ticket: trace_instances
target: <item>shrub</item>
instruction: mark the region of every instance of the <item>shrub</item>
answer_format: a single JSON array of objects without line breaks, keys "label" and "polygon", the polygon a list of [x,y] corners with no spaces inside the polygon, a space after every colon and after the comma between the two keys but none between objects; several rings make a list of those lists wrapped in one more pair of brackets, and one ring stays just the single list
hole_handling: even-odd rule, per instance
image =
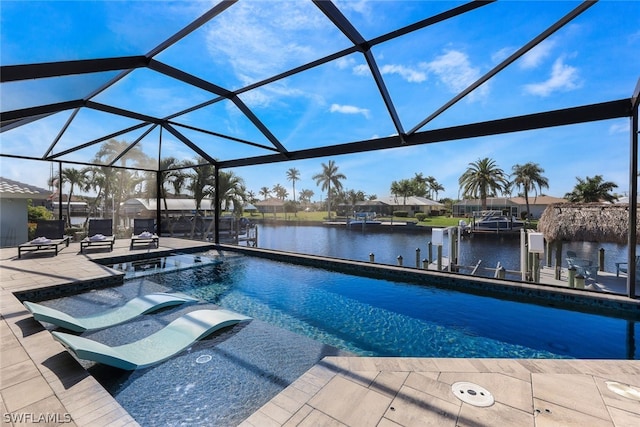
[{"label": "shrub", "polygon": [[405,218],[409,216],[408,211],[394,211],[393,214],[393,216],[398,217],[403,217]]},{"label": "shrub", "polygon": [[39,219],[47,220],[52,219],[53,215],[43,206],[38,206],[34,207],[32,206],[28,206],[28,221],[31,223],[35,223]]},{"label": "shrub", "polygon": [[297,208],[297,203],[295,203],[292,201],[286,201],[284,204],[284,211],[287,213],[296,213],[298,209]]},{"label": "shrub", "polygon": [[65,228],[65,232],[64,230],[65,235],[73,235],[76,233],[82,232],[83,230],[83,228],[75,226],[71,226],[73,227]]},{"label": "shrub", "polygon": [[423,213],[416,213],[415,216],[416,219],[421,222],[423,221],[427,218],[427,214]]}]

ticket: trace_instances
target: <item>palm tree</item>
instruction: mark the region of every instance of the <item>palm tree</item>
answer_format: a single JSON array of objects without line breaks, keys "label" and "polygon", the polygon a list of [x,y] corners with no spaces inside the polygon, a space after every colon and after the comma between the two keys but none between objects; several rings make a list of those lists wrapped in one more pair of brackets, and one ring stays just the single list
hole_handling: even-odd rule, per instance
[{"label": "palm tree", "polygon": [[[233,204],[234,213],[241,214],[243,205],[246,198],[246,190],[243,179],[237,175],[232,171],[227,172],[221,171],[218,176],[219,181],[217,186],[219,191],[218,204],[214,207],[218,213],[223,213],[222,205],[224,205],[226,211]],[[214,225],[213,220],[209,225],[205,234],[205,235],[209,235]],[[211,191],[210,196],[215,198],[215,186]]]},{"label": "palm tree", "polygon": [[164,201],[164,207],[166,212],[168,210],[167,201],[167,196],[168,192],[165,185],[170,184],[175,195],[179,195],[183,188],[186,180],[188,176],[179,168],[182,166],[182,162],[173,157],[168,157],[160,160],[161,186],[160,185],[161,196]]},{"label": "palm tree", "polygon": [[428,183],[427,178],[424,177],[422,173],[414,173],[414,176],[411,181],[412,181],[414,188],[414,193],[413,195],[421,197],[428,196]]},{"label": "palm tree", "polygon": [[[98,163],[109,165],[117,158],[120,166],[124,167],[128,166],[127,161],[132,160],[134,166],[144,167],[149,165],[150,159],[137,145],[132,147],[129,142],[112,139],[102,144],[95,156],[94,160]],[[110,189],[104,196],[112,195],[112,201],[114,226],[119,225],[119,213],[118,208],[123,200],[129,197],[134,185],[140,182],[132,173],[127,170],[123,169],[116,171],[112,168],[104,167],[103,171],[108,182],[103,183]],[[126,155],[120,155],[126,150]]]},{"label": "palm tree", "polygon": [[275,194],[277,198],[283,201],[284,201],[286,197],[288,194],[287,190],[281,185],[279,183],[275,185],[274,186],[271,191]]},{"label": "palm tree", "polygon": [[[287,180],[292,182],[293,195],[293,199],[294,205],[295,207],[296,201],[296,194],[295,185],[296,181],[300,179],[300,171],[295,168],[291,168],[287,170]],[[294,216],[297,216],[297,209],[295,209],[294,212]]]},{"label": "palm tree", "polygon": [[304,189],[300,191],[299,196],[299,200],[302,202],[306,203],[310,203],[314,193],[312,190],[306,189]]},{"label": "palm tree", "polygon": [[434,193],[435,196],[433,200],[437,201],[438,197],[438,193],[441,191],[444,191],[445,189],[441,184],[436,181],[437,182],[432,183],[431,185],[431,189]]},{"label": "palm tree", "polygon": [[336,190],[342,190],[342,185],[341,180],[345,180],[346,176],[343,174],[338,172],[338,168],[333,160],[329,160],[328,164],[321,163],[323,170],[321,173],[317,174],[312,177],[316,182],[316,186],[322,184],[321,190],[327,190],[327,204],[328,218],[331,219],[331,187],[332,183]]},{"label": "palm tree", "polygon": [[132,144],[124,140],[120,141],[111,138],[110,140],[101,145],[94,158],[101,163],[110,164],[127,149],[129,150],[118,159],[120,166],[127,166],[127,160],[133,160],[133,165],[142,167],[145,166],[149,166],[149,157],[142,151],[138,145],[129,148]]},{"label": "palm tree", "polygon": [[508,181],[505,177],[503,170],[498,167],[493,159],[485,158],[469,164],[469,168],[459,177],[459,184],[462,190],[463,197],[468,198],[481,198],[482,210],[486,210],[488,196],[495,196],[498,192],[502,192],[508,185]]},{"label": "palm tree", "polygon": [[195,234],[196,223],[201,209],[201,203],[204,198],[211,195],[214,187],[214,166],[201,157],[196,160],[197,164],[192,167],[193,172],[189,174],[190,181],[187,186],[187,188],[193,195],[196,205],[196,214],[192,222],[191,237],[192,239]]},{"label": "palm tree", "polygon": [[437,185],[439,185],[436,180],[433,176],[429,176],[424,179],[426,183],[427,189],[428,198],[432,200],[432,192]]},{"label": "palm tree", "polygon": [[71,200],[73,195],[74,187],[85,188],[87,181],[84,170],[80,170],[73,168],[66,168],[62,170],[61,177],[62,184],[67,183],[70,185],[69,192],[67,203],[67,223],[68,227],[71,227]]},{"label": "palm tree", "polygon": [[182,162],[173,157],[168,157],[160,160],[160,171],[157,173],[161,173],[160,196],[163,199],[166,222],[170,235],[173,236],[173,225],[168,210],[167,197],[168,191],[165,184],[170,184],[175,195],[179,195],[183,188],[188,175],[181,169],[175,169],[182,166]]},{"label": "palm tree", "polygon": [[189,175],[190,180],[186,188],[192,193],[196,204],[196,211],[200,211],[201,209],[202,200],[206,197],[212,194],[214,184],[214,166],[208,163],[203,159],[197,159],[196,164],[191,167],[193,171]]},{"label": "palm tree", "polygon": [[97,208],[101,201],[102,201],[105,189],[105,176],[101,171],[102,167],[94,167],[88,167],[83,169],[85,176],[85,181],[83,190],[86,192],[93,191],[97,192],[96,196],[88,201],[88,205],[87,214],[84,223],[83,228],[87,228],[88,221],[93,213],[97,211]]},{"label": "palm tree", "polygon": [[271,192],[271,191],[268,187],[264,186],[260,188],[259,193],[259,194],[263,196],[263,200],[267,200]]},{"label": "palm tree", "polygon": [[403,197],[403,206],[406,206],[406,198],[414,194],[414,189],[413,180],[403,179],[399,181],[393,181],[390,188],[390,192],[396,197],[401,196]]},{"label": "palm tree", "polygon": [[244,184],[244,180],[232,171],[227,172],[221,171],[218,176],[219,180],[218,186],[219,190],[218,206],[216,206],[217,211],[222,213],[222,206],[224,201],[225,209],[229,209],[229,205],[233,204],[235,212],[239,212],[246,198],[246,190]]},{"label": "palm tree", "polygon": [[575,177],[578,181],[572,192],[565,194],[565,198],[572,202],[600,202],[598,201],[614,202],[618,198],[609,192],[618,187],[618,185],[612,182],[605,182],[600,174],[593,177],[594,178],[586,177],[584,180],[578,177]]},{"label": "palm tree", "polygon": [[511,183],[517,187],[521,188],[524,194],[527,216],[528,216],[530,212],[528,195],[529,191],[533,190],[537,197],[538,191],[542,191],[542,188],[549,188],[548,179],[542,175],[545,171],[538,164],[529,162],[522,165],[517,164],[512,167],[513,173],[511,175],[515,177]]},{"label": "palm tree", "polygon": [[366,196],[364,192],[360,190],[356,191],[357,190],[347,190],[346,192],[345,190],[345,195],[346,199],[350,202],[352,210],[355,210],[355,205],[356,207],[357,202],[366,200]]}]

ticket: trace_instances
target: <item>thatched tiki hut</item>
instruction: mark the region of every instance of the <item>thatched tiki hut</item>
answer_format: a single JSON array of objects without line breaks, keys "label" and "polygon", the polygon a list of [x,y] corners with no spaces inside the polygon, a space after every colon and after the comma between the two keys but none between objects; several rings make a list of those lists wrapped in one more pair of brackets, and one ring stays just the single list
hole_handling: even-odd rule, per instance
[{"label": "thatched tiki hut", "polygon": [[[568,241],[589,241],[606,242],[624,244],[628,243],[629,219],[628,204],[620,204],[616,205],[596,203],[559,203],[549,205],[542,214],[538,224],[538,231],[542,232],[547,242]],[[640,238],[637,226],[636,228],[636,239]]]},{"label": "thatched tiki hut", "polygon": [[[556,251],[555,262],[556,267],[560,267],[563,241],[576,241],[607,242],[623,244],[629,244],[629,204],[577,203],[559,203],[550,205],[545,209],[538,223],[538,231],[542,232],[547,242],[549,247],[555,247]],[[630,295],[635,295],[635,284],[628,280],[627,287]],[[635,228],[636,242],[640,241],[640,234],[636,223]],[[633,272],[629,269],[629,278],[635,278]],[[547,258],[550,262],[550,253]],[[559,276],[559,268],[556,275]]]}]

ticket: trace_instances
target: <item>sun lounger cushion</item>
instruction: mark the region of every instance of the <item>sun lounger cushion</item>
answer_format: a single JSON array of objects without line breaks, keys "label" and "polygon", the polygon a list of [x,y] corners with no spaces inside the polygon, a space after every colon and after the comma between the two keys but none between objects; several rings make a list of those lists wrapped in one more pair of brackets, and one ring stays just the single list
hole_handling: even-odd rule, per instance
[{"label": "sun lounger cushion", "polygon": [[217,310],[197,310],[181,316],[159,331],[147,337],[135,342],[115,347],[111,347],[87,338],[54,331],[52,335],[80,359],[89,360],[127,370],[133,370],[147,367],[165,360],[187,348],[195,342],[217,330],[251,318],[223,309]]},{"label": "sun lounger cushion", "polygon": [[133,232],[130,243],[130,249],[133,249],[134,245],[142,243],[147,245],[154,244],[157,249],[159,245],[159,236],[154,232],[155,228],[155,219],[139,218],[135,218],[134,223]]},{"label": "sun lounger cushion", "polygon": [[175,293],[155,293],[134,298],[122,306],[112,310],[87,317],[74,317],[58,310],[35,303],[25,301],[24,304],[36,320],[53,324],[66,329],[77,332],[83,332],[89,330],[104,328],[125,322],[139,315],[158,310],[165,307],[182,304],[188,302],[196,302],[197,300],[185,294]]},{"label": "sun lounger cushion", "polygon": [[153,234],[148,232],[144,232],[138,235],[132,235],[130,242],[130,249],[133,249],[134,246],[141,243],[146,245],[153,244],[157,249],[159,245],[159,237],[155,234]]},{"label": "sun lounger cushion", "polygon": [[81,241],[81,253],[84,253],[84,250],[90,246],[94,246],[103,247],[108,246],[111,252],[115,243],[115,235],[113,235],[112,226],[112,219],[92,219],[89,221],[88,236]]}]

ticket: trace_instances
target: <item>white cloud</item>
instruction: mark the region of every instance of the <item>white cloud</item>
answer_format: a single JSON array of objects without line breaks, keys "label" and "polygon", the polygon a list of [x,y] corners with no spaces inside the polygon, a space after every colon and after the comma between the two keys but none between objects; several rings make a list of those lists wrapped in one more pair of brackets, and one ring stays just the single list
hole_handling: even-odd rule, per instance
[{"label": "white cloud", "polygon": [[531,69],[536,67],[540,65],[544,59],[548,57],[551,53],[551,50],[555,47],[555,42],[551,41],[543,41],[528,52],[520,58],[519,62],[519,66],[524,69]]},{"label": "white cloud", "polygon": [[427,77],[425,73],[420,71],[409,68],[402,65],[397,65],[389,64],[381,67],[381,74],[397,74],[407,81],[411,83],[420,83],[426,80]]},{"label": "white cloud", "polygon": [[[420,63],[421,67],[435,74],[446,87],[453,93],[459,93],[465,89],[480,78],[481,74],[479,68],[473,67],[468,57],[465,53],[459,51],[451,50],[438,57],[432,61],[427,63]],[[480,89],[482,95],[487,94],[488,88],[485,83]]]},{"label": "white cloud", "polygon": [[612,124],[609,128],[609,134],[614,135],[612,134],[629,133],[630,127],[629,121],[624,121],[626,122],[616,123]]},{"label": "white cloud", "polygon": [[323,34],[328,24],[326,19],[316,11],[311,3],[298,2],[277,3],[273,2],[240,2],[218,17],[213,24],[208,27],[207,46],[213,60],[221,59],[228,62],[237,78],[244,84],[251,83],[294,66],[317,58],[316,45],[318,34]]},{"label": "white cloud", "polygon": [[334,113],[335,112],[345,114],[362,114],[366,118],[370,118],[370,112],[368,109],[360,108],[355,106],[335,104],[332,104],[330,108],[330,112]]},{"label": "white cloud", "polygon": [[353,67],[353,72],[355,75],[362,76],[367,76],[371,75],[371,72],[367,64],[360,64]]},{"label": "white cloud", "polygon": [[579,72],[577,68],[564,64],[563,58],[559,57],[553,64],[550,78],[543,82],[530,84],[525,85],[525,92],[543,97],[547,96],[556,91],[566,91],[573,90],[580,87]]},{"label": "white cloud", "polygon": [[340,0],[336,2],[341,10],[348,11],[350,10],[366,16],[367,16],[371,13],[368,0]]},{"label": "white cloud", "polygon": [[335,61],[336,66],[340,69],[346,69],[353,66],[355,63],[355,59],[352,57],[341,57]]},{"label": "white cloud", "polygon": [[508,57],[516,51],[513,47],[505,47],[493,53],[491,56],[493,63],[499,63],[506,59]]}]

